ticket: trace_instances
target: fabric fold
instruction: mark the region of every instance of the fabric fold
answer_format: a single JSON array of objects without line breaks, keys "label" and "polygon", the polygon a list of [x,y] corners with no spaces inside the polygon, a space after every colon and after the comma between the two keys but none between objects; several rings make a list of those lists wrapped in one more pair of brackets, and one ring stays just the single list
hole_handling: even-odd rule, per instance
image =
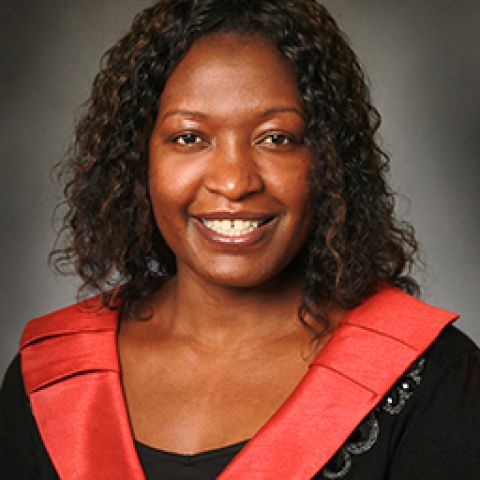
[{"label": "fabric fold", "polygon": [[84,309],[85,305],[78,304],[34,320],[28,324],[23,334],[20,351],[24,383],[39,430],[47,451],[61,480],[146,480],[137,455],[121,383],[120,366],[117,349],[117,335],[118,325],[117,312],[104,309]]}]

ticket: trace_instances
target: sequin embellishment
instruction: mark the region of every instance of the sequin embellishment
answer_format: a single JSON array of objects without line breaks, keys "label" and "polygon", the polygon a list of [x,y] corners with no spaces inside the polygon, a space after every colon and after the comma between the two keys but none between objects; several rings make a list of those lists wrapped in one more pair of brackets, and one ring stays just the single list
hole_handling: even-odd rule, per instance
[{"label": "sequin embellishment", "polygon": [[401,378],[389,392],[381,403],[380,406],[384,411],[392,415],[398,415],[404,407],[407,401],[413,394],[416,388],[421,382],[421,374],[424,368],[425,360],[424,358],[420,358]]},{"label": "sequin embellishment", "polygon": [[331,480],[340,479],[346,477],[352,467],[354,456],[367,452],[373,447],[378,438],[380,430],[380,425],[376,415],[380,412],[383,411],[391,415],[398,415],[403,409],[406,403],[422,380],[421,374],[424,368],[425,358],[420,358],[409,368],[383,399],[358,426],[342,446],[322,470],[319,476]]},{"label": "sequin embellishment", "polygon": [[322,472],[323,477],[329,479],[337,479],[345,477],[352,467],[353,459],[353,455],[358,455],[370,450],[377,440],[379,432],[379,423],[373,410],[352,433],[345,443],[324,468]]}]

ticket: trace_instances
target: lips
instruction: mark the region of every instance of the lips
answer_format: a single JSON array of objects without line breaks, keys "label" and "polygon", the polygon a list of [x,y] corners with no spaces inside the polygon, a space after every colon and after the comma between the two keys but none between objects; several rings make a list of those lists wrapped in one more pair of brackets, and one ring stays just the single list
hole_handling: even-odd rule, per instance
[{"label": "lips", "polygon": [[274,217],[275,213],[265,212],[241,211],[213,211],[209,212],[204,212],[191,215],[196,218],[207,219],[215,219],[224,220],[222,219],[233,220],[237,219],[240,220],[247,220],[258,221],[263,222]]},{"label": "lips", "polygon": [[210,241],[218,244],[227,245],[245,246],[252,245],[258,242],[267,235],[275,225],[276,215],[256,212],[209,212],[194,216],[194,222],[201,234]]}]

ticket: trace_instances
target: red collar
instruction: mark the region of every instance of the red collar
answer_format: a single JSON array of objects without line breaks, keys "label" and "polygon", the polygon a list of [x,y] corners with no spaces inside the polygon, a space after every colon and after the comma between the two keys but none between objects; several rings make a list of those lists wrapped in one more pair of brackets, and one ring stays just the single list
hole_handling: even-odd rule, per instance
[{"label": "red collar", "polygon": [[[384,396],[409,365],[427,349],[446,325],[457,318],[456,314],[426,304],[391,286],[385,286],[361,305],[349,311],[327,344],[313,361],[308,372],[284,404],[246,445],[218,478],[222,480],[237,480],[245,477],[251,480],[310,480],[326,463],[360,422]],[[26,389],[43,441],[60,477],[67,480],[80,479],[98,480],[102,479],[145,480],[136,450],[121,385],[116,337],[118,325],[117,313],[104,309],[94,311],[85,309],[83,304],[77,304],[31,321],[26,327],[21,342],[22,370]]]}]

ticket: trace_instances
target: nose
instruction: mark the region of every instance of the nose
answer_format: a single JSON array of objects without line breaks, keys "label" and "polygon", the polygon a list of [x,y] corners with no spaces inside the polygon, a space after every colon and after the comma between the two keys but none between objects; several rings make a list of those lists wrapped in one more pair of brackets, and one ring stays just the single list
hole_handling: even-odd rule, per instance
[{"label": "nose", "polygon": [[208,164],[208,168],[204,180],[204,185],[207,190],[213,193],[223,196],[232,201],[237,201],[263,190],[264,184],[259,167],[255,159],[254,148],[247,143],[243,144],[238,140],[232,140],[220,143],[212,150]]}]

